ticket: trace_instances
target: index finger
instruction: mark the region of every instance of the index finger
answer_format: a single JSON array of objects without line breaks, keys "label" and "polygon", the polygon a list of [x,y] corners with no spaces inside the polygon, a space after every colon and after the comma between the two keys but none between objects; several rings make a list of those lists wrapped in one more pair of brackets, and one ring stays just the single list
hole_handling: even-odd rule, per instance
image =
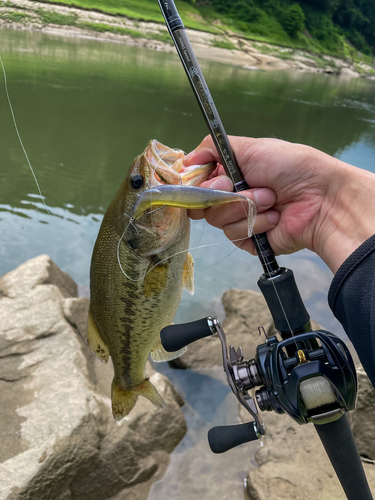
[{"label": "index finger", "polygon": [[[211,161],[221,163],[220,156],[214,144],[212,137],[208,134],[203,140],[196,149],[187,155],[183,161],[184,165],[189,166],[195,164],[205,164]],[[256,141],[256,139],[244,137],[229,136],[230,143],[238,163],[244,160],[249,149]]]}]

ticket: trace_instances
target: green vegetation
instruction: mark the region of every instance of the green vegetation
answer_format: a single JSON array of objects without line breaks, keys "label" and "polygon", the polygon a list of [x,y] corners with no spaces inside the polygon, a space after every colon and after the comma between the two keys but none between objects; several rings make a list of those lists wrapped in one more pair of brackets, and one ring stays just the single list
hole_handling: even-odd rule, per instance
[{"label": "green vegetation", "polygon": [[207,4],[218,16],[224,16],[229,23],[245,32],[256,34],[264,34],[262,27],[267,25],[274,28],[267,32],[270,39],[274,38],[279,39],[283,37],[275,23],[280,24],[284,35],[299,42],[299,46],[310,45],[306,39],[310,37],[312,44],[323,51],[342,55],[344,51],[345,38],[358,50],[368,55],[375,53],[375,15],[374,0],[297,0],[235,0],[196,0],[194,5],[208,16]]},{"label": "green vegetation", "polygon": [[233,43],[227,40],[215,40],[212,45],[215,47],[228,49],[231,50],[236,50],[237,48]]},{"label": "green vegetation", "polygon": [[101,23],[81,22],[74,24],[79,27],[88,29],[99,32],[110,32],[115,34],[132,36],[130,37],[135,38],[143,38],[161,41],[172,45],[173,43],[168,33],[162,34],[145,34],[135,30],[120,27]]},{"label": "green vegetation", "polygon": [[32,18],[31,16],[22,12],[3,12],[1,13],[0,14],[0,18],[1,18],[7,21],[19,23],[24,23],[33,19]]},{"label": "green vegetation", "polygon": [[[212,45],[232,49],[237,48],[224,36],[231,31],[246,39],[255,40],[294,49],[304,49],[316,54],[326,54],[350,59],[358,63],[362,62],[371,63],[375,52],[375,15],[374,0],[175,0],[178,9],[185,25],[189,28],[210,32],[217,35],[222,35],[223,39],[218,38]],[[165,24],[156,0],[42,0],[46,3],[62,4],[88,10],[94,10],[108,14],[122,16],[141,21],[152,21]],[[100,24],[88,22],[80,23],[75,14],[65,15],[49,12],[43,9],[38,9],[38,13],[43,23],[61,24],[84,27],[96,31],[106,31],[138,37],[142,36],[138,31],[114,26],[110,24]],[[151,35],[152,38],[171,43],[168,34]],[[0,1],[1,5],[20,9],[9,0]],[[21,14],[7,13],[8,18],[28,19]],[[287,53],[280,57],[288,58]]]},{"label": "green vegetation", "polygon": [[[164,19],[160,11],[160,9],[156,0],[44,0],[45,3],[50,3],[67,5],[87,10],[94,10],[108,14],[117,15],[122,15],[132,19],[148,21],[155,21],[164,24]],[[176,4],[181,16],[182,16],[187,27],[194,29],[215,33],[219,33],[221,30],[212,25],[210,20],[203,18],[198,8],[186,1],[180,0],[176,0]]]},{"label": "green vegetation", "polygon": [[60,14],[55,12],[51,12],[43,9],[37,9],[36,12],[40,17],[44,24],[51,24],[68,25],[72,26],[77,24],[78,16],[74,13],[67,15]]},{"label": "green vegetation", "polygon": [[293,4],[286,8],[283,13],[280,17],[280,22],[287,34],[294,38],[298,37],[298,34],[302,32],[305,26],[304,22],[305,18],[304,12],[299,4]]},{"label": "green vegetation", "polygon": [[139,38],[142,36],[140,32],[133,30],[115,26],[113,26],[101,23],[81,22],[79,25],[80,27],[88,29],[99,32],[110,32],[115,34],[124,35],[128,35],[134,38]]}]

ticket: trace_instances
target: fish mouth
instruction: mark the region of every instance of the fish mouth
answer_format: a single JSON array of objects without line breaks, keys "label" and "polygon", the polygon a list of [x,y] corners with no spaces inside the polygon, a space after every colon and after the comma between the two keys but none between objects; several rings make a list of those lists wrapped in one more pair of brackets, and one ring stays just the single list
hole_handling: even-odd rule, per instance
[{"label": "fish mouth", "polygon": [[198,186],[209,178],[217,166],[212,162],[202,165],[194,165],[187,167],[184,166],[183,161],[186,155],[182,150],[169,148],[156,140],[151,140],[145,151],[144,156],[153,174],[150,188],[162,185],[189,185]]},{"label": "fish mouth", "polygon": [[[147,189],[143,193],[151,192],[153,197],[153,190],[161,187],[178,188],[184,186],[198,186],[210,177],[216,166],[213,162],[203,165],[184,166],[183,161],[186,155],[182,150],[169,148],[156,140],[151,140],[141,156],[149,171],[149,180]],[[142,252],[142,256],[150,256],[168,248],[176,241],[181,233],[188,230],[188,220],[186,211],[177,206],[168,206],[161,204],[157,207],[149,206],[147,211],[143,211],[143,215],[132,223],[139,229],[147,232],[153,241],[153,248]],[[143,195],[139,194],[137,200]]]}]

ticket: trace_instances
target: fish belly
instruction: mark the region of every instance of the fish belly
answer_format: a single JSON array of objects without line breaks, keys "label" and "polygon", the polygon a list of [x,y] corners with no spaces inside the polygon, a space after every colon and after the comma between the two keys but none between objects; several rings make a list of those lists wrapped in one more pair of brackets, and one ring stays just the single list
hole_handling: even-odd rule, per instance
[{"label": "fish belly", "polygon": [[183,266],[188,251],[173,255],[188,247],[189,236],[181,238],[175,245],[159,256],[160,260],[168,258],[168,275],[164,289],[153,296],[146,296],[144,292],[144,281],[149,265],[148,260],[137,255],[124,244],[120,245],[120,260],[124,273],[122,271],[116,258],[116,253],[119,235],[112,235],[112,244],[108,243],[108,229],[103,239],[99,234],[91,265],[91,294],[90,313],[102,342],[106,345],[113,362],[114,376],[112,387],[112,408],[115,419],[121,419],[132,409],[139,394],[149,399],[157,406],[163,406],[164,402],[147,378],[145,372],[146,361],[151,350],[160,344],[160,330],[171,323],[181,300],[183,284]]}]

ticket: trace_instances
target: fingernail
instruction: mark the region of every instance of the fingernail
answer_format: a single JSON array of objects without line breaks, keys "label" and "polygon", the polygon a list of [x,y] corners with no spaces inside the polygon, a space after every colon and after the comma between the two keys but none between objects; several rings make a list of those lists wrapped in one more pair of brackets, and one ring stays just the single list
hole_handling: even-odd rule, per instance
[{"label": "fingernail", "polygon": [[258,208],[268,207],[272,206],[275,202],[275,195],[271,190],[267,189],[260,189],[253,192],[254,200]]}]

